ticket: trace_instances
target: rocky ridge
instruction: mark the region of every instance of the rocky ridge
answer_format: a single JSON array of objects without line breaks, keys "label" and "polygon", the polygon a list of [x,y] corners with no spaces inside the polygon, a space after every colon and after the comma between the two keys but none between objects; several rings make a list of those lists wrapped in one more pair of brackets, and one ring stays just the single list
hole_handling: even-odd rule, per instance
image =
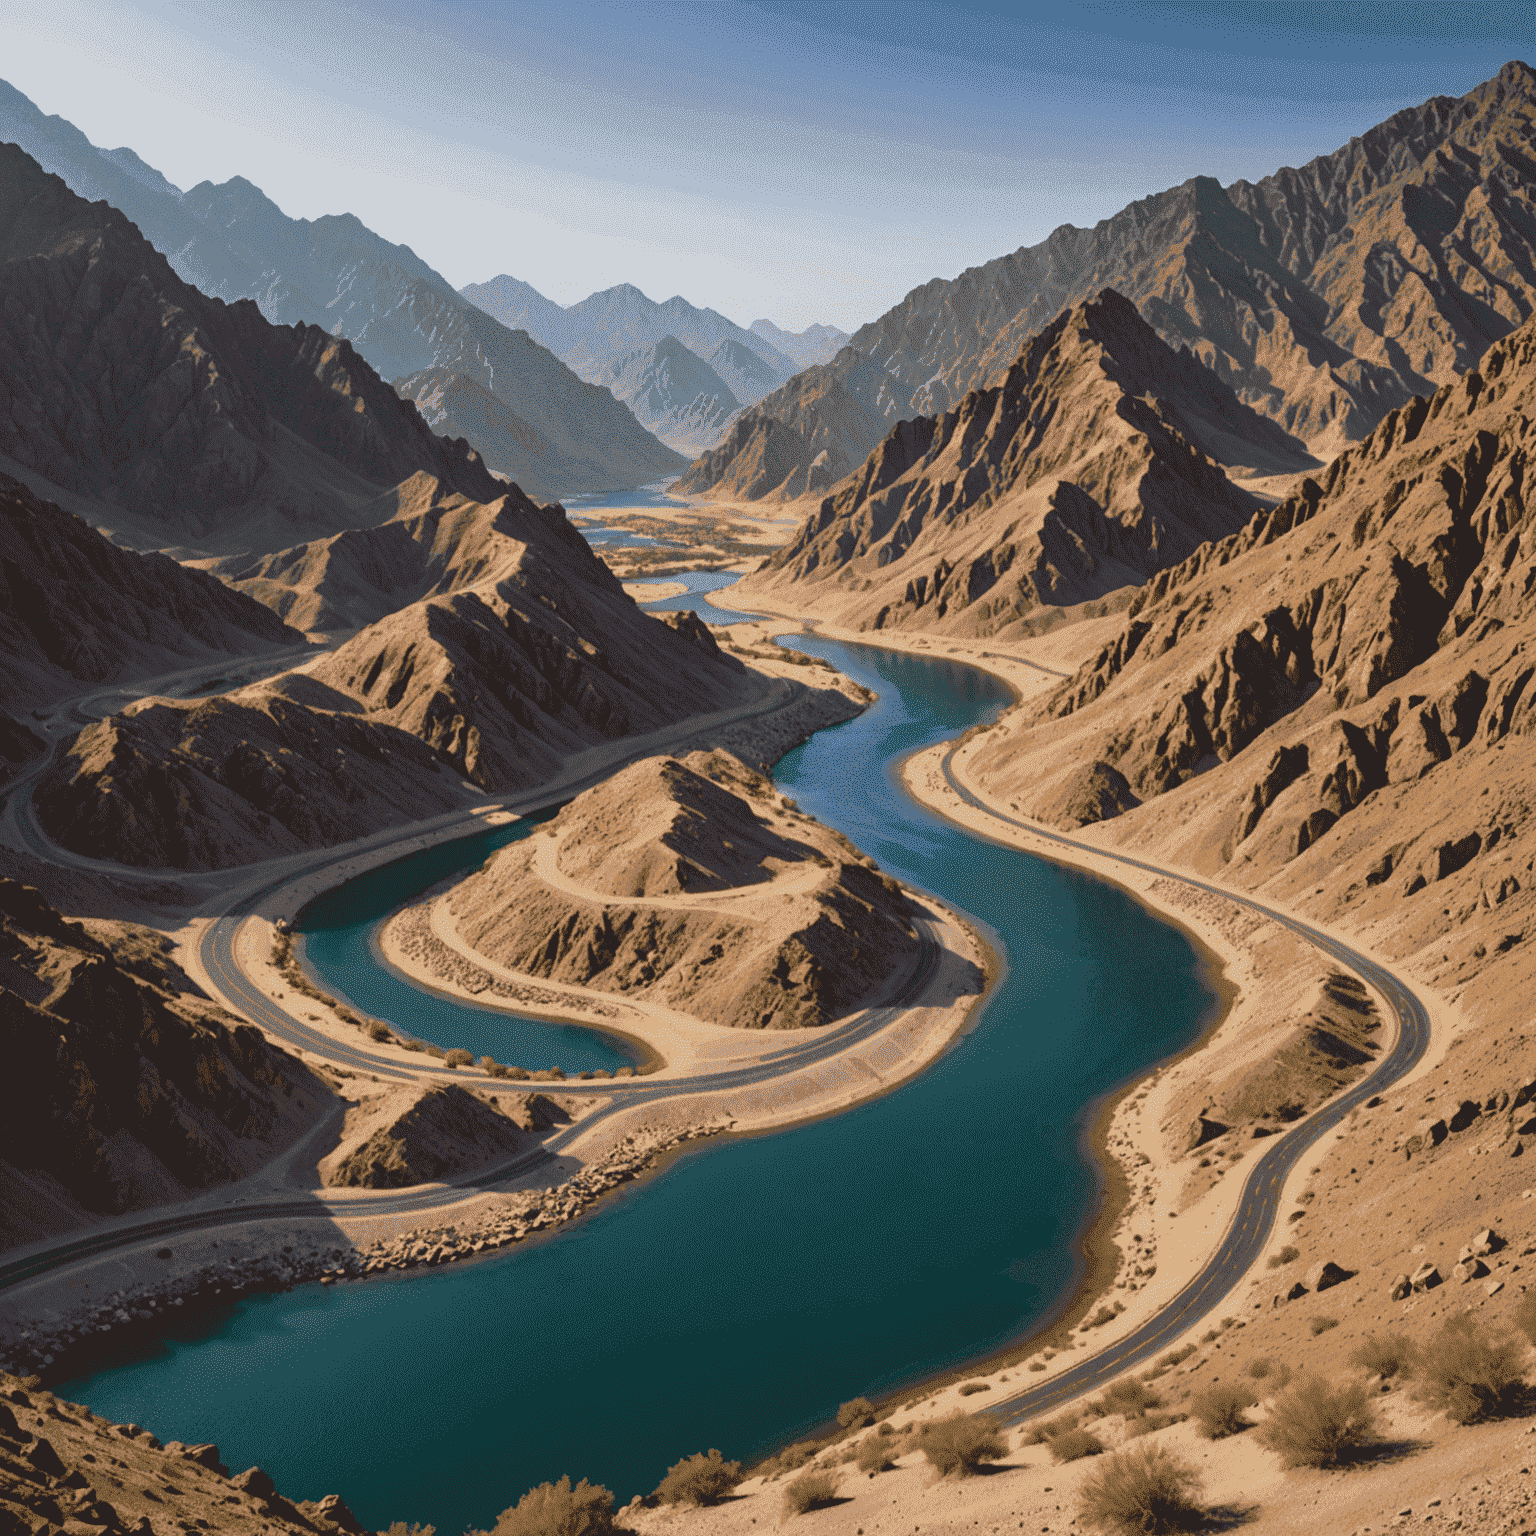
[{"label": "rocky ridge", "polygon": [[1199,544],[1245,525],[1258,503],[1221,473],[1221,458],[1297,468],[1312,462],[1298,443],[1248,408],[1188,353],[1172,353],[1122,296],[1110,290],[1062,315],[1031,341],[1000,385],[970,394],[948,414],[901,423],[840,492],[826,498],[790,541],[739,588],[746,603],[758,592],[858,629],[910,628],[975,635],[1006,634],[1046,607],[1066,607],[1103,597],[1193,553]]},{"label": "rocky ridge", "polygon": [[740,402],[719,373],[672,336],[665,336],[653,345],[612,359],[599,380],[632,409],[640,423],[676,450],[690,457],[718,442],[730,418],[740,409]]},{"label": "rocky ridge", "polygon": [[532,977],[640,998],[730,1027],[783,1029],[822,1025],[857,1007],[914,962],[920,943],[907,897],[843,839],[787,806],[766,781],[723,751],[643,760],[574,799],[539,835],[507,847],[447,894],[447,911],[474,952]]},{"label": "rocky ridge", "polygon": [[744,412],[724,444],[692,466],[679,489],[733,499],[814,495],[854,471],[898,420],[942,414],[1001,375],[1029,338],[1061,312],[1110,286],[1126,295],[1172,348],[1188,347],[1244,400],[1325,457],[1364,437],[1389,412],[1449,381],[1536,309],[1531,148],[1536,71],[1517,60],[1462,98],[1439,97],[1400,112],[1328,155],[1249,184],[1198,177],[1135,203],[1089,230],[1063,225],[1042,243],[916,289],[886,315],[857,331],[833,361],[812,368]]}]

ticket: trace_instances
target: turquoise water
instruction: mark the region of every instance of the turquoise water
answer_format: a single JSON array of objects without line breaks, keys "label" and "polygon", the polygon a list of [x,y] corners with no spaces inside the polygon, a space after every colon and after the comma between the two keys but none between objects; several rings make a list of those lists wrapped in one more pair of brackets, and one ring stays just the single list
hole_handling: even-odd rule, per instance
[{"label": "turquoise water", "polygon": [[787,794],[849,835],[896,875],[948,897],[998,931],[1009,969],[974,1028],[923,1075],[886,1097],[792,1131],[701,1147],[569,1231],[488,1260],[396,1282],[304,1290],[240,1303],[157,1349],[59,1389],[112,1417],[144,1423],[164,1439],[217,1442],[232,1467],[261,1463],[292,1498],[340,1492],[367,1525],[422,1520],[448,1534],[487,1524],[530,1485],[566,1473],[603,1482],[622,1499],[652,1488],[677,1457],[710,1446],[749,1459],[826,1422],[847,1397],[894,1389],[1007,1344],[1053,1312],[1080,1271],[1074,1244],[1091,1217],[1099,1185],[1083,1154],[1083,1130],[1096,1098],[1194,1038],[1214,1001],[1189,942],[1109,885],[975,838],[922,811],[894,783],[895,759],[995,713],[1002,696],[985,674],[952,663],[809,639],[804,648],[835,659],[882,695],[866,715],[820,734],[783,760],[775,775]]},{"label": "turquoise water", "polygon": [[567,1073],[640,1065],[645,1052],[601,1031],[540,1021],[424,991],[377,961],[370,941],[382,917],[456,870],[474,870],[495,850],[526,837],[553,814],[553,810],[426,850],[353,879],[309,903],[298,915],[295,926],[303,939],[303,959],[324,987],[370,1015],[390,1020],[406,1033],[449,1049],[462,1046],[478,1058],[485,1054],[504,1064],[536,1070],[558,1067]]}]

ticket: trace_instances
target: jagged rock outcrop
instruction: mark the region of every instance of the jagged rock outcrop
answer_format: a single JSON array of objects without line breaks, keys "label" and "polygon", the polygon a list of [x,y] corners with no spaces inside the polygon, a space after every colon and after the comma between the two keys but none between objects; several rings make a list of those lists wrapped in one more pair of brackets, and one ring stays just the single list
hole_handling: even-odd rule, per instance
[{"label": "jagged rock outcrop", "polygon": [[646,759],[572,801],[540,837],[506,847],[448,895],[448,911],[471,947],[504,965],[540,977],[638,997],[731,1027],[780,1029],[824,1025],[873,998],[908,972],[920,948],[912,905],[904,893],[840,836],[794,811],[765,780],[727,753]]},{"label": "jagged rock outcrop", "polygon": [[[898,420],[950,411],[972,390],[992,384],[1052,317],[1109,286],[1125,294],[1171,347],[1188,347],[1244,400],[1326,457],[1368,433],[1386,413],[1450,380],[1536,308],[1536,245],[1530,119],[1536,96],[1536,70],[1516,61],[1462,98],[1434,97],[1303,166],[1227,187],[1203,176],[1135,203],[1087,230],[1064,224],[1042,243],[916,289],[884,316],[856,332],[843,352],[746,410],[726,444],[694,465],[682,483],[691,494],[804,496],[853,472]],[[773,476],[752,472],[770,419],[783,425]],[[809,484],[811,463],[824,453],[829,479]]]},{"label": "jagged rock outcrop", "polygon": [[168,1201],[244,1176],[307,1130],[332,1103],[331,1091],[302,1064],[269,1044],[259,1030],[215,1009],[169,959],[170,942],[127,925],[69,922],[31,887],[0,878],[0,1020],[11,1068],[27,1091],[13,1094],[0,1124],[0,1246],[78,1225],[90,1218]]},{"label": "jagged rock outcrop", "polygon": [[900,423],[840,492],[825,499],[790,542],[738,588],[745,602],[757,593],[857,628],[917,628],[978,635],[1008,633],[1045,606],[1063,607],[1093,600],[1187,557],[1204,541],[1245,526],[1258,502],[1228,481],[1211,455],[1245,444],[1254,456],[1299,468],[1313,462],[1298,443],[1248,408],[1188,353],[1172,353],[1122,296],[1107,290],[1091,302],[1064,313],[1031,341],[1000,385],[968,395],[953,412]]},{"label": "jagged rock outcrop", "polygon": [[[720,373],[669,334],[650,346],[613,358],[599,380],[633,410],[639,422],[674,449],[691,457],[717,444],[730,418],[740,409],[740,402]],[[746,351],[737,344],[726,340],[720,347]],[[749,354],[756,367],[767,368],[754,354]]]},{"label": "jagged rock outcrop", "polygon": [[513,488],[492,507],[436,498],[435,484],[417,486],[429,506],[402,521],[273,556],[239,579],[258,597],[311,619],[358,619],[375,607],[405,603],[307,667],[198,704],[149,701],[85,729],[52,766],[35,793],[36,814],[66,848],[143,867],[216,868],[349,839],[463,805],[465,784],[493,793],[532,788],[585,748],[760,697],[766,685],[720,648],[692,614],[664,620],[642,612],[557,507],[539,508]]},{"label": "jagged rock outcrop", "polygon": [[[86,685],[167,672],[226,654],[245,655],[303,640],[268,609],[204,573],[187,569],[165,556],[122,550],[77,518],[36,497],[22,484],[0,473],[0,641],[7,663],[0,685],[0,703],[17,712],[52,703]],[[14,761],[37,750],[37,739],[14,720],[0,738],[0,754]]]}]

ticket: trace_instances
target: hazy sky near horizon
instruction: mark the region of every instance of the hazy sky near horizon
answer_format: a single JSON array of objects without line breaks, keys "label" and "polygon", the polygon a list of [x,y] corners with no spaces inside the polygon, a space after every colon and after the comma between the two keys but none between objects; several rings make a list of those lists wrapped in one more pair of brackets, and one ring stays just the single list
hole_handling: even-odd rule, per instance
[{"label": "hazy sky near horizon", "polygon": [[1378,4],[1373,0],[1260,4],[1008,4],[969,0],[796,3],[792,0],[497,4],[484,0],[47,0],[7,15],[0,76],[106,148],[128,145],[182,188],[243,174],[294,217],[351,212],[388,239],[408,244],[457,286],[509,272],[565,305],[616,282],[714,307],[743,325],[763,315],[791,329],[826,320],[853,331],[917,286],[1042,239],[1061,223],[1090,225],[1134,200],[1200,174],[1253,179],[1329,151],[1404,106],[1470,89],[1509,59],[1536,54],[1529,5]]}]

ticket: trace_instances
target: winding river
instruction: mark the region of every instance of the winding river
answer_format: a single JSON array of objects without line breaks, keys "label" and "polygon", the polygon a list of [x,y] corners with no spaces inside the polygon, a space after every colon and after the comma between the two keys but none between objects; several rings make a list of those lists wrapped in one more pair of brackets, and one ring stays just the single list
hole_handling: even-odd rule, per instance
[{"label": "winding river", "polygon": [[[421,1520],[449,1533],[488,1523],[531,1484],[566,1473],[603,1482],[622,1500],[653,1487],[672,1460],[709,1445],[748,1459],[827,1421],[843,1399],[895,1389],[1004,1346],[1058,1308],[1080,1274],[1078,1247],[1100,1189],[1083,1138],[1096,1099],[1196,1037],[1215,1000],[1191,944],[1114,887],[959,830],[919,807],[898,785],[895,766],[907,753],[995,715],[1004,694],[986,673],[951,662],[804,637],[797,645],[831,659],[881,695],[862,717],[820,733],[777,764],[779,787],[902,879],[946,898],[990,928],[1007,967],[972,1028],[930,1069],[898,1090],[840,1115],[767,1136],[709,1142],[567,1231],[477,1262],[408,1278],[244,1300],[160,1346],[58,1390],[171,1439],[217,1442],[234,1468],[260,1462],[294,1498],[339,1491],[366,1525]],[[309,961],[361,1004],[415,1031],[515,1061],[555,1028],[450,1004],[426,1022],[424,995],[377,968],[367,944],[375,909],[331,910],[323,943],[310,936]],[[392,901],[443,877],[442,863],[396,875]],[[615,1050],[588,1030],[546,1040],[546,1051]],[[465,866],[485,857],[479,846],[457,849]]]}]

